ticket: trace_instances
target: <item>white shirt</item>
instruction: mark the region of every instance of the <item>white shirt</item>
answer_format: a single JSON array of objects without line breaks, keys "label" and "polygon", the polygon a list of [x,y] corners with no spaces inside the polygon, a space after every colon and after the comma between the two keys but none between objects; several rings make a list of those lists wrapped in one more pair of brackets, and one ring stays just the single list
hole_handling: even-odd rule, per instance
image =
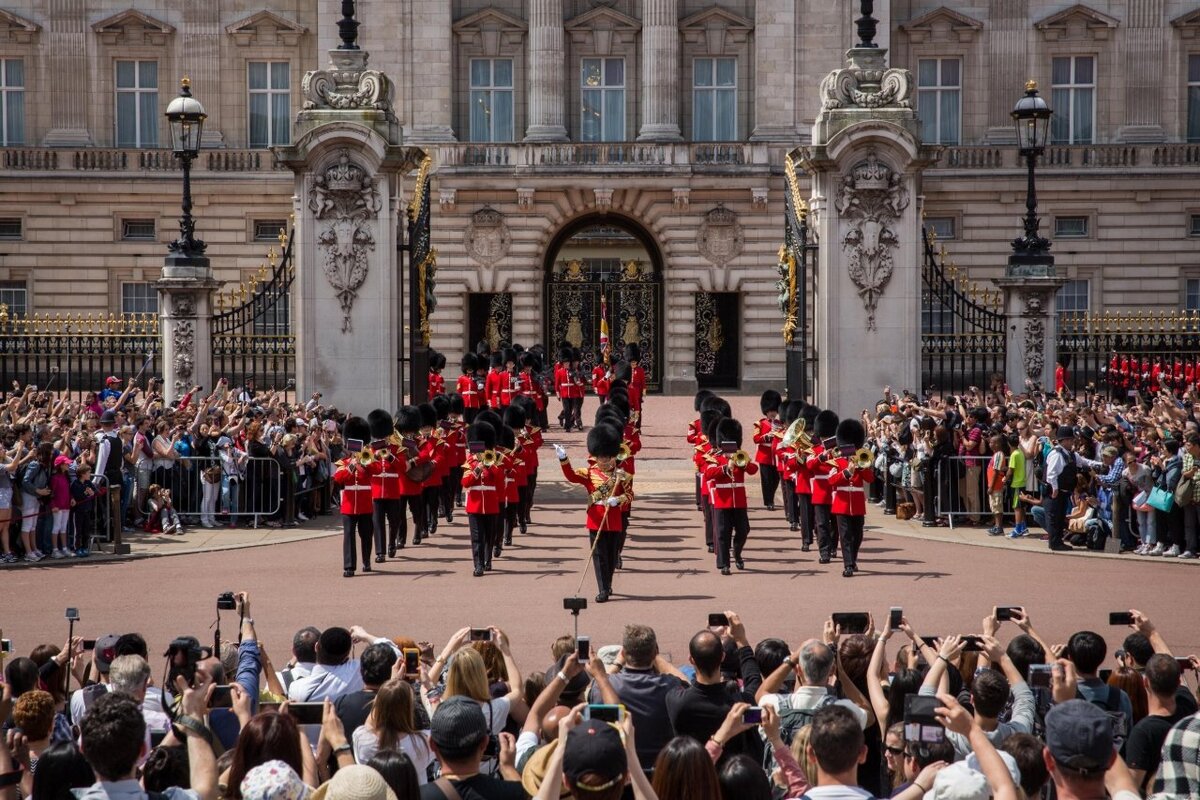
[{"label": "white shirt", "polygon": [[[396,749],[408,756],[416,770],[419,785],[427,783],[427,768],[433,759],[433,755],[429,742],[429,731],[422,731],[415,734],[407,734],[396,741]],[[366,764],[379,750],[379,741],[377,735],[367,724],[359,727],[352,733],[352,744],[355,761],[359,764]]]},{"label": "white shirt", "polygon": [[806,796],[815,800],[874,800],[875,796],[861,787],[856,787],[837,785],[832,786],[814,787],[808,789]]},{"label": "white shirt", "polygon": [[309,677],[316,666],[314,662],[299,662],[287,670],[277,672],[277,676],[280,683],[287,690],[290,686],[289,680],[285,679],[284,671],[290,671],[290,681],[293,682],[302,678]]},{"label": "white shirt", "polygon": [[1075,466],[1082,468],[1086,467],[1099,468],[1103,467],[1102,463],[1085,458],[1077,452],[1067,452],[1060,445],[1052,448],[1046,460],[1046,482],[1054,490],[1074,491],[1075,487],[1058,487],[1058,480],[1066,464],[1066,458],[1070,456],[1074,457]]},{"label": "white shirt", "polygon": [[[335,700],[344,695],[364,689],[359,660],[355,659],[338,665],[314,665],[310,674],[302,678],[295,679],[288,688],[288,699],[293,702],[317,702],[326,699]],[[371,644],[386,643],[391,647],[398,657],[403,657],[399,649],[387,638],[378,638]]]}]

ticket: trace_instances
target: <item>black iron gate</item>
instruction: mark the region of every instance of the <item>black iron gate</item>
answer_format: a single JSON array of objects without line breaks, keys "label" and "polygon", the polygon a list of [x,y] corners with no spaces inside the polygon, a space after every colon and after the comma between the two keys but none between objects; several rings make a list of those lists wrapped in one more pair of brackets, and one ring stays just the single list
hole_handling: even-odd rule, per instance
[{"label": "black iron gate", "polygon": [[1006,356],[1005,316],[1000,306],[1000,291],[981,288],[968,280],[965,272],[945,263],[945,248],[937,248],[936,235],[923,228],[923,251],[921,326],[921,382],[925,393],[958,394],[972,386],[986,390],[994,376],[1004,377]]},{"label": "black iron gate", "polygon": [[216,309],[212,319],[212,373],[215,380],[226,378],[231,386],[244,386],[247,379],[253,379],[258,390],[291,390],[295,384],[295,338],[292,329],[290,288],[294,280],[293,237],[282,228],[279,234],[282,256],[271,249],[267,255],[269,267],[265,266],[247,281],[234,288],[216,295]]},{"label": "black iron gate", "polygon": [[785,157],[786,188],[784,244],[780,247],[778,268],[780,279],[777,284],[780,307],[785,319],[782,331],[785,347],[787,393],[790,399],[814,400],[817,392],[818,360],[815,337],[817,298],[816,288],[818,245],[808,225],[808,208],[800,193],[795,164],[790,157]]},{"label": "black iron gate", "polygon": [[415,404],[428,396],[429,355],[432,330],[431,317],[437,306],[436,293],[437,250],[431,245],[430,179],[431,159],[426,155],[417,173],[413,195],[408,209],[406,242],[400,248],[402,275],[404,271],[403,257],[407,253],[409,282],[409,346],[408,351],[409,385],[400,387],[402,396],[407,393]]},{"label": "black iron gate", "polygon": [[512,344],[513,340],[512,327],[513,318],[512,305],[512,293],[469,293],[467,300],[467,341],[468,349],[478,352],[492,353]]},{"label": "black iron gate", "polygon": [[741,352],[739,329],[740,325],[740,294],[730,292],[698,292],[695,296],[695,328],[694,339],[696,358],[696,377],[699,388],[726,389],[738,389]]},{"label": "black iron gate", "polygon": [[589,371],[599,358],[599,336],[602,302],[606,305],[610,341],[614,357],[620,357],[626,343],[637,342],[641,351],[641,366],[645,369],[647,391],[660,391],[662,382],[660,324],[662,314],[661,279],[660,272],[639,261],[627,261],[617,270],[610,269],[607,260],[582,259],[569,261],[561,271],[553,271],[546,281],[547,340],[556,347],[564,341],[582,350],[584,364]]}]

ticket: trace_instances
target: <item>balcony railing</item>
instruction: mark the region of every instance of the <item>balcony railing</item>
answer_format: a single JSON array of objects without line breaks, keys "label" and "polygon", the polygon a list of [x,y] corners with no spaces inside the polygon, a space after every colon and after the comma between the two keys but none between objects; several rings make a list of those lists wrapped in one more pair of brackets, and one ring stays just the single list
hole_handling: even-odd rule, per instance
[{"label": "balcony railing", "polygon": [[443,170],[531,172],[575,171],[602,168],[606,171],[670,172],[693,171],[719,171],[737,168],[770,168],[772,164],[781,164],[784,148],[773,148],[759,143],[645,143],[639,142],[569,143],[471,143],[438,145],[433,148],[435,165]]},{"label": "balcony railing", "polygon": [[[1200,144],[1136,144],[1055,145],[1048,148],[1038,166],[1049,169],[1075,168],[1084,169],[1149,169],[1165,167],[1200,167]],[[1021,169],[1024,165],[1014,146],[955,146],[946,148],[934,169],[978,170]]]},{"label": "balcony railing", "polygon": [[[92,172],[143,173],[172,172],[179,170],[179,162],[169,149],[123,149],[101,148],[62,149],[52,148],[0,148],[0,173],[11,171],[58,172]],[[193,173],[271,173],[287,169],[278,163],[270,150],[203,150],[192,166]]]}]

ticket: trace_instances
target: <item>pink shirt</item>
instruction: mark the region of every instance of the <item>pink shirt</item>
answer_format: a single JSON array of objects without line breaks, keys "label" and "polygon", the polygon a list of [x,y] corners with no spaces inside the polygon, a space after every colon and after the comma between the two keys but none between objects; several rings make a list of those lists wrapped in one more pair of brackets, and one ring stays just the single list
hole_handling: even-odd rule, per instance
[{"label": "pink shirt", "polygon": [[65,473],[56,471],[50,476],[49,487],[51,491],[50,498],[50,508],[53,510],[66,510],[70,508],[70,487],[69,476]]}]

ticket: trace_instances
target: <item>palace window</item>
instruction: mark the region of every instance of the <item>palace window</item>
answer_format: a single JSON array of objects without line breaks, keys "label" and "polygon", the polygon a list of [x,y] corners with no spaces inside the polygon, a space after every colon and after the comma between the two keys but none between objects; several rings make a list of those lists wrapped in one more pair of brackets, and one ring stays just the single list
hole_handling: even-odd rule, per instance
[{"label": "palace window", "polygon": [[918,63],[918,116],[921,120],[923,141],[948,145],[960,144],[961,112],[961,61],[956,58],[937,58],[933,59],[920,59]]},{"label": "palace window", "polygon": [[1191,54],[1188,58],[1187,114],[1187,142],[1200,142],[1200,54]]},{"label": "palace window", "polygon": [[139,314],[158,314],[158,295],[155,286],[148,282],[123,282],[121,286],[121,311],[122,315]]},{"label": "palace window", "polygon": [[28,293],[26,285],[23,281],[0,281],[0,304],[5,304],[10,318],[23,318],[27,316],[28,310]]},{"label": "palace window", "polygon": [[276,62],[252,61],[248,63],[248,74],[249,148],[265,148],[278,145],[287,145],[290,141],[290,64],[285,61]]},{"label": "palace window", "polygon": [[161,112],[158,100],[158,65],[156,61],[122,61],[116,61],[116,146],[126,148],[153,148],[158,146],[158,131]]},{"label": "palace window", "polygon": [[1054,221],[1054,237],[1059,238],[1086,238],[1089,234],[1089,218],[1085,216],[1055,216]]},{"label": "palace window", "polygon": [[1086,279],[1068,280],[1057,295],[1057,311],[1061,314],[1085,313],[1089,310],[1090,282]]},{"label": "palace window", "polygon": [[121,224],[121,240],[126,241],[154,241],[156,237],[155,219],[122,219]]},{"label": "palace window", "polygon": [[1185,281],[1184,309],[1188,311],[1200,311],[1200,279],[1190,278]]},{"label": "palace window", "polygon": [[693,63],[693,141],[735,141],[737,137],[737,91],[736,87],[737,73],[737,58],[696,58]]},{"label": "palace window", "polygon": [[23,59],[2,59],[0,63],[0,146],[14,146],[24,144],[25,117],[24,96],[24,78]]},{"label": "palace window", "polygon": [[625,140],[625,66],[623,58],[584,58],[581,64],[581,140],[585,142],[620,141]]},{"label": "palace window", "polygon": [[511,142],[514,138],[514,68],[512,59],[495,59],[477,58],[470,61],[470,140],[474,142]]},{"label": "palace window", "polygon": [[276,220],[254,220],[253,227],[253,241],[278,242],[280,230],[286,230],[287,225],[287,221],[282,219]]},{"label": "palace window", "polygon": [[0,240],[7,241],[18,241],[23,239],[23,220],[19,217],[12,217],[8,218],[0,218]]},{"label": "palace window", "polygon": [[1092,144],[1094,137],[1095,102],[1095,58],[1090,55],[1052,58],[1052,90],[1051,105],[1055,112],[1051,122],[1051,139],[1054,144]]},{"label": "palace window", "polygon": [[956,238],[956,223],[957,221],[955,217],[926,217],[924,224],[927,231],[932,234],[936,235],[938,241],[952,240]]}]

